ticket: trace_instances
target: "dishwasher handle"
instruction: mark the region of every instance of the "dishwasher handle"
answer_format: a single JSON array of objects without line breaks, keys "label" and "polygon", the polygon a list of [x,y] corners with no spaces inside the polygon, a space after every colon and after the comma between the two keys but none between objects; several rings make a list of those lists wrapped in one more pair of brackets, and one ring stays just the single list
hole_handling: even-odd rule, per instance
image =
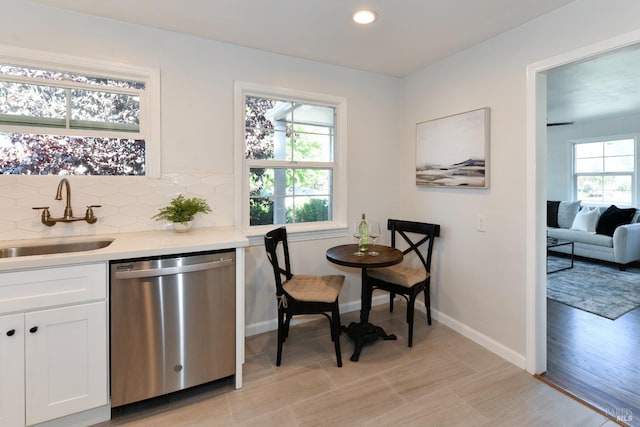
[{"label": "dishwasher handle", "polygon": [[230,258],[209,262],[189,265],[181,266],[137,270],[121,271],[116,271],[114,275],[114,279],[127,279],[147,277],[152,277],[170,275],[183,273],[187,273],[226,267],[233,265],[234,260]]}]

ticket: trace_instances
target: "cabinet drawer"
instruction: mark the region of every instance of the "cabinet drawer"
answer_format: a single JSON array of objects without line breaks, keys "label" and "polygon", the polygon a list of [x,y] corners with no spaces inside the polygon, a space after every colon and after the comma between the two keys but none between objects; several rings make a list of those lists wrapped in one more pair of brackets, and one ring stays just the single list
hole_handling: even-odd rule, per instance
[{"label": "cabinet drawer", "polygon": [[106,262],[96,264],[90,264],[29,270],[14,272],[0,273],[0,313],[31,310],[46,307],[102,299],[106,298],[106,289],[107,273]]}]

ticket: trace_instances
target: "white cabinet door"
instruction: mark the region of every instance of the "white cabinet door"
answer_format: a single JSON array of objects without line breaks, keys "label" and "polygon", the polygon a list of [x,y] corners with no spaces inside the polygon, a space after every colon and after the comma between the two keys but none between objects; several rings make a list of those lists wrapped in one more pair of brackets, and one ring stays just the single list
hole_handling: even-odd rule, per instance
[{"label": "white cabinet door", "polygon": [[0,427],[8,427],[23,426],[25,422],[24,383],[24,314],[6,316],[0,316]]},{"label": "white cabinet door", "polygon": [[98,302],[33,312],[25,314],[26,406],[26,420],[29,425],[75,413],[107,404],[107,347],[106,302]]}]

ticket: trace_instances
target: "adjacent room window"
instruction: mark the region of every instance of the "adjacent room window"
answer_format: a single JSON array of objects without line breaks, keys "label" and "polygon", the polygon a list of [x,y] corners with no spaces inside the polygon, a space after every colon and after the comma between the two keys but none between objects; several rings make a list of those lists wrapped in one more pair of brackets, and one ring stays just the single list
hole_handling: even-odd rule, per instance
[{"label": "adjacent room window", "polygon": [[148,164],[152,115],[150,88],[154,74],[115,72],[96,63],[94,69],[83,67],[81,72],[77,70],[72,60],[60,65],[44,66],[28,61],[5,56],[0,51],[0,173],[5,174],[39,175],[148,175]]},{"label": "adjacent room window", "polygon": [[244,186],[244,228],[257,228],[279,224],[286,224],[301,229],[311,224],[316,227],[335,224],[343,215],[340,211],[345,209],[336,183],[342,180],[345,172],[341,166],[339,145],[346,143],[339,128],[342,121],[338,118],[344,114],[344,101],[323,96],[302,95],[289,91],[264,89],[258,90],[244,88],[240,89],[244,113],[242,123]]},{"label": "adjacent room window", "polygon": [[619,206],[634,206],[634,198],[635,168],[636,163],[635,156],[636,139],[633,137],[584,142],[577,142],[573,144],[574,158],[574,187],[577,198],[585,205],[606,205],[615,204]]}]

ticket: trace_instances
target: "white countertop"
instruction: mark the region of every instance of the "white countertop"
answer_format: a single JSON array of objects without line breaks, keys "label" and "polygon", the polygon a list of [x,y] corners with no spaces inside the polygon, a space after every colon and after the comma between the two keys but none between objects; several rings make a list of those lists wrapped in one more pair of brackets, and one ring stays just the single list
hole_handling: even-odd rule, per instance
[{"label": "white countertop", "polygon": [[81,241],[107,239],[115,239],[108,247],[89,251],[44,255],[25,256],[12,258],[0,258],[0,271],[4,271],[95,262],[102,262],[112,260],[184,253],[243,247],[249,246],[249,240],[238,230],[232,227],[221,227],[217,228],[195,228],[185,233],[177,233],[171,230],[129,233],[108,234],[88,236],[53,238],[28,240],[0,241],[0,248]]}]

